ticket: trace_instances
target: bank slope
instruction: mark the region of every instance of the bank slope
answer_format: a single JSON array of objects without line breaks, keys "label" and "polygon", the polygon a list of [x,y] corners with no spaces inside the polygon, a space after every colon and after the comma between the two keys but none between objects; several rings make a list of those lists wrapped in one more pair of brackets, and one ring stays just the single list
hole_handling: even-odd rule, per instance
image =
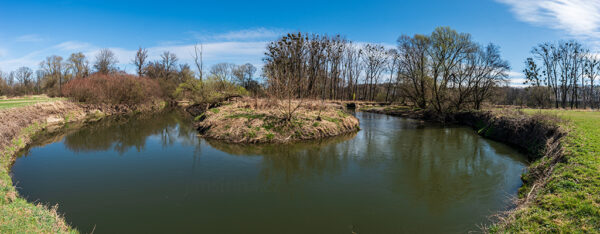
[{"label": "bank slope", "polygon": [[[555,233],[576,233],[581,232],[600,233],[600,113],[596,112],[557,110],[525,110],[530,114],[538,113],[557,116],[567,121],[559,123],[570,132],[562,139],[562,143],[564,151],[562,160],[556,163],[547,177],[543,187],[537,191],[531,202],[518,209],[504,222],[492,227],[491,231],[508,232]],[[522,197],[529,194],[521,194]],[[540,163],[535,162],[532,166]]]}]

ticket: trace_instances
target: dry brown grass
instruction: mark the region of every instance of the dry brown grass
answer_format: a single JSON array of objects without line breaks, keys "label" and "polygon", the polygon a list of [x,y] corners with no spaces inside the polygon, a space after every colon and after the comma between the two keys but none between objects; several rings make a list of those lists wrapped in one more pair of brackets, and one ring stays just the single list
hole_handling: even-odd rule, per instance
[{"label": "dry brown grass", "polygon": [[10,145],[12,140],[17,138],[23,129],[35,123],[45,123],[48,118],[54,116],[61,116],[73,112],[71,113],[81,112],[82,108],[78,105],[67,101],[59,101],[55,102],[41,103],[35,105],[18,108],[15,108],[0,110],[0,149],[4,149],[6,146]]},{"label": "dry brown grass", "polygon": [[281,143],[302,140],[316,139],[333,136],[359,130],[359,123],[358,119],[344,111],[341,105],[311,100],[293,101],[292,106],[301,105],[295,112],[291,120],[286,119],[287,102],[274,99],[260,99],[244,98],[216,108],[211,109],[196,118],[198,127],[202,136],[209,138],[239,143]]}]

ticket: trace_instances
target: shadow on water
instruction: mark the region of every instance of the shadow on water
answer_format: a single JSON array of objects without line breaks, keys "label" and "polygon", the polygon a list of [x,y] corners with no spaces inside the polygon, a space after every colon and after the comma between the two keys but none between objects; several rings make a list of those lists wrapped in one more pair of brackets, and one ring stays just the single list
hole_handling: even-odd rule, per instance
[{"label": "shadow on water", "polygon": [[16,162],[13,168],[13,181],[18,184],[19,192],[30,200],[59,204],[59,211],[65,213],[67,220],[84,232],[89,232],[96,225],[96,232],[139,232],[202,231],[212,233],[263,233],[267,232],[304,233],[308,232],[345,233],[352,231],[372,233],[409,232],[432,233],[464,232],[477,229],[476,225],[489,222],[486,217],[509,206],[509,195],[515,194],[521,183],[519,176],[526,166],[525,158],[515,150],[504,145],[481,138],[472,130],[464,127],[440,125],[376,114],[356,113],[361,122],[361,132],[326,139],[280,145],[239,145],[199,138],[189,117],[175,110],[162,113],[111,118],[79,128],[70,128],[59,133],[39,138]]}]

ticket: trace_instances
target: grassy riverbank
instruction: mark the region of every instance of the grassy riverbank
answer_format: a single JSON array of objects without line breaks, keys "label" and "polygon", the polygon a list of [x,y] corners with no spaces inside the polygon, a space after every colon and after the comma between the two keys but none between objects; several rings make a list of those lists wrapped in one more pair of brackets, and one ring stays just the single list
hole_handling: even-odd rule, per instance
[{"label": "grassy riverbank", "polygon": [[47,96],[43,95],[35,95],[33,96],[29,96],[13,98],[0,97],[0,109],[3,109],[19,107],[33,105],[39,103],[46,102],[50,102],[62,100],[65,100],[65,98],[51,98]]},{"label": "grassy riverbank", "polygon": [[0,110],[0,220],[0,233],[76,233],[57,212],[57,206],[47,207],[55,204],[33,204],[19,196],[10,176],[9,171],[19,151],[27,146],[37,134],[46,131],[52,131],[60,128],[69,123],[91,121],[110,115],[149,111],[161,109],[165,106],[164,102],[157,101],[135,106],[115,105],[98,105],[80,104],[67,101],[52,101],[21,107]]},{"label": "grassy riverbank", "polygon": [[75,232],[56,211],[56,207],[48,207],[43,204],[34,204],[27,202],[27,200],[19,196],[10,176],[9,172],[18,151],[26,146],[36,134],[42,131],[50,125],[61,124],[57,122],[50,123],[48,119],[58,119],[58,116],[75,115],[79,110],[78,106],[72,103],[59,101],[61,102],[48,102],[30,106],[0,110],[0,120],[2,137],[0,141],[0,232],[5,233],[16,233],[20,232],[43,233]]},{"label": "grassy riverbank", "polygon": [[[510,232],[551,233],[600,232],[600,112],[565,110],[524,110],[529,114],[538,114],[555,115],[567,121],[558,124],[567,129],[570,133],[563,139],[564,159],[556,164],[544,184],[543,188],[539,190],[532,201],[518,209],[505,222],[493,227],[490,231]],[[527,196],[525,192],[520,197]]]},{"label": "grassy riverbank", "polygon": [[317,139],[339,135],[359,130],[359,122],[357,118],[343,110],[340,105],[327,103],[323,104],[317,101],[293,101],[292,108],[298,107],[290,119],[286,119],[288,109],[284,101],[261,99],[242,99],[211,109],[196,117],[197,125],[202,136],[207,138],[239,143],[282,143],[303,140]]}]

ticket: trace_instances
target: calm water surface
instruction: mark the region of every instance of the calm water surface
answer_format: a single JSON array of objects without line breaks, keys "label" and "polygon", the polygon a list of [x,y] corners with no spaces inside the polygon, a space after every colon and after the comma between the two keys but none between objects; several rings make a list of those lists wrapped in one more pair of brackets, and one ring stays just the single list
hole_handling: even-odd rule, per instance
[{"label": "calm water surface", "polygon": [[58,135],[43,137],[17,159],[12,169],[13,179],[21,195],[32,201],[59,205],[59,210],[73,226],[84,232],[106,233],[155,232],[246,233],[398,233],[404,232],[439,233],[477,231],[480,225],[488,223],[488,216],[508,207],[510,199],[521,185],[520,176],[526,165],[523,155],[508,146],[481,138],[467,127],[443,127],[413,120],[368,113],[355,113],[361,122],[361,131],[355,134],[320,141],[287,145],[244,146],[210,141],[197,137],[189,119],[177,111],[154,115],[105,120],[80,129],[74,129]]}]

